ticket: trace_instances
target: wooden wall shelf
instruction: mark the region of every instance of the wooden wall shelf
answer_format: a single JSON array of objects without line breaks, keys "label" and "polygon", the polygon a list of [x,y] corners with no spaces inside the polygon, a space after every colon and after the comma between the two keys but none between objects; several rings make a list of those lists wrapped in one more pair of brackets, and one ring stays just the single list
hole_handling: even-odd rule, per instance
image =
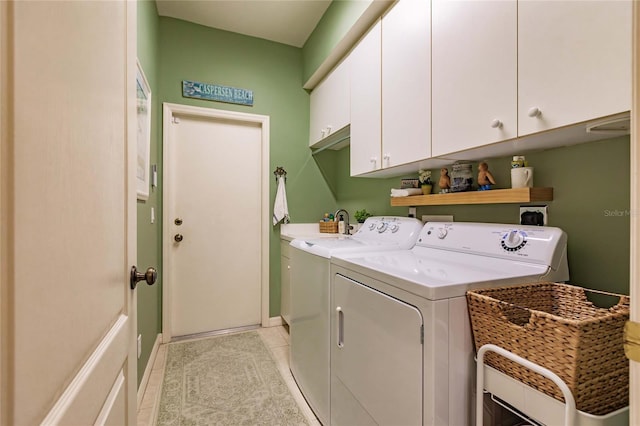
[{"label": "wooden wall shelf", "polygon": [[391,197],[391,206],[413,206],[436,205],[454,205],[477,204],[530,203],[528,202],[553,201],[553,188],[517,188],[515,189],[495,189],[484,191],[474,191],[440,194],[420,195],[404,197]]}]

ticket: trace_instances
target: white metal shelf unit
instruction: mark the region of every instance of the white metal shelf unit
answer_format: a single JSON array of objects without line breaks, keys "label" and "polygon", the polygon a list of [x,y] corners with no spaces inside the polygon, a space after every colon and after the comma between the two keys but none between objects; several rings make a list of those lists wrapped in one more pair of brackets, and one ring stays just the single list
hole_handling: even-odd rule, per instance
[{"label": "white metal shelf unit", "polygon": [[[527,416],[544,424],[555,425],[563,424],[567,426],[620,426],[629,424],[629,406],[604,415],[596,416],[575,409],[575,399],[566,383],[554,373],[549,370],[496,345],[488,344],[482,346],[477,353],[476,388],[476,426],[483,426],[483,393],[487,392],[503,400]],[[562,391],[565,403],[561,402],[506,375],[484,364],[484,357],[487,352],[495,352],[553,381]]]}]

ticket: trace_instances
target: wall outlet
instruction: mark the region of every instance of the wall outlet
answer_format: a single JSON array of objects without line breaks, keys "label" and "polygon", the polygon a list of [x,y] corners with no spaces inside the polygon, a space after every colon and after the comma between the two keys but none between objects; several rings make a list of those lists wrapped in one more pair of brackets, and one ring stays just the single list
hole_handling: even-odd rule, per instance
[{"label": "wall outlet", "polygon": [[409,207],[408,210],[408,217],[412,218],[416,218],[417,212],[417,211],[416,207]]},{"label": "wall outlet", "polygon": [[140,333],[137,338],[137,358],[140,359],[142,350],[142,336]]},{"label": "wall outlet", "polygon": [[529,225],[546,226],[548,223],[548,205],[531,205],[529,206],[520,206],[520,216],[519,223],[522,225]]}]

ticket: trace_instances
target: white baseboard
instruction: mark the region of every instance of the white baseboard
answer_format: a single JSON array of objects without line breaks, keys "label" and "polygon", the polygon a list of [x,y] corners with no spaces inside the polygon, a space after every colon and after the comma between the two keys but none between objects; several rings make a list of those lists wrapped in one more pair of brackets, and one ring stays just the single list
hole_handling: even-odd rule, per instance
[{"label": "white baseboard", "polygon": [[281,317],[279,316],[275,317],[273,317],[269,318],[269,322],[268,327],[274,327],[278,326],[283,325],[283,321]]},{"label": "white baseboard", "polygon": [[153,346],[149,359],[145,368],[145,370],[137,392],[137,406],[140,407],[144,393],[145,393],[157,354],[159,346],[162,341],[162,333],[158,334]]}]

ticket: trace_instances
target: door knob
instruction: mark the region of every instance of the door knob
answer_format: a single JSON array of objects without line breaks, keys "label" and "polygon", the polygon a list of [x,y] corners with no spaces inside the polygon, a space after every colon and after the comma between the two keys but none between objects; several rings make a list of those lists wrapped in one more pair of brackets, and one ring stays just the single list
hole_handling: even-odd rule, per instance
[{"label": "door knob", "polygon": [[179,243],[180,242],[183,240],[183,235],[181,234],[177,234],[174,236],[174,240]]},{"label": "door knob", "polygon": [[152,285],[156,282],[157,276],[157,272],[155,268],[151,267],[148,268],[145,273],[138,272],[135,265],[131,267],[130,280],[130,285],[131,289],[135,289],[138,282],[144,280],[148,285]]}]

